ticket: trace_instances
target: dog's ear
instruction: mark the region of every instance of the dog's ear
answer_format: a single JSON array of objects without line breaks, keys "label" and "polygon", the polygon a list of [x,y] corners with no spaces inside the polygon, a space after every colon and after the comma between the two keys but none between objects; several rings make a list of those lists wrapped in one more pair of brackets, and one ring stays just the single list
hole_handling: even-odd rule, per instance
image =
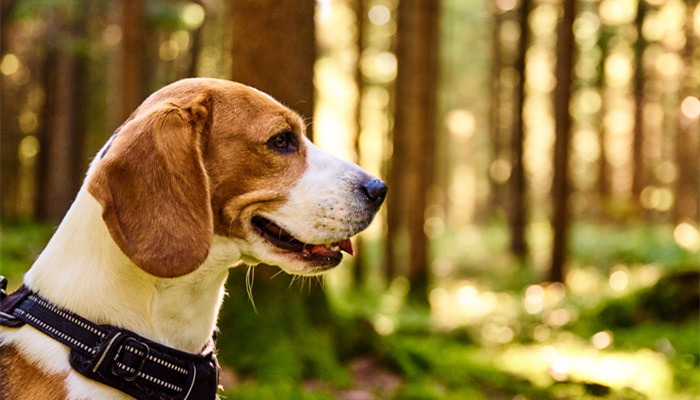
[{"label": "dog's ear", "polygon": [[88,183],[88,190],[103,207],[102,217],[113,239],[124,253],[138,266],[150,274],[160,277],[176,277],[192,272],[205,260],[213,239],[213,222],[208,179],[203,163],[202,148],[211,124],[211,108],[209,99],[202,97],[185,106],[167,101],[145,111],[136,113],[120,130],[101,160],[97,163]]}]

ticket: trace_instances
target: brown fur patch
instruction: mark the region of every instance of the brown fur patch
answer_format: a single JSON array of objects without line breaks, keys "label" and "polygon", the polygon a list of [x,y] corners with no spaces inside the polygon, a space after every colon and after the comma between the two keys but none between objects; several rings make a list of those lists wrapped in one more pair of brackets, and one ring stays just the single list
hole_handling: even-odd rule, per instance
[{"label": "brown fur patch", "polygon": [[[91,177],[88,190],[103,206],[103,217],[112,237],[122,250],[136,265],[155,276],[170,277],[183,275],[196,269],[205,259],[214,234],[242,239],[250,217],[250,210],[272,210],[287,198],[290,189],[306,169],[305,127],[300,117],[268,96],[241,84],[215,79],[181,80],[152,94],[121,127],[111,146]],[[276,152],[267,145],[269,139],[282,132],[291,132],[299,139],[298,152],[283,154]]]},{"label": "brown fur patch", "polygon": [[181,107],[171,102],[134,118],[121,129],[104,158],[100,161],[89,183],[89,190],[102,205],[104,219],[112,237],[126,255],[136,264],[147,272],[160,277],[173,277],[187,274],[197,268],[207,256],[213,235],[213,226],[207,177],[205,173],[200,150],[200,135],[207,124],[206,107],[199,102],[187,107]]},{"label": "brown fur patch", "polygon": [[0,347],[0,400],[23,400],[27,399],[38,400],[59,400],[67,398],[67,391],[65,385],[65,380],[68,374],[48,374],[28,362],[16,348],[10,345]]}]

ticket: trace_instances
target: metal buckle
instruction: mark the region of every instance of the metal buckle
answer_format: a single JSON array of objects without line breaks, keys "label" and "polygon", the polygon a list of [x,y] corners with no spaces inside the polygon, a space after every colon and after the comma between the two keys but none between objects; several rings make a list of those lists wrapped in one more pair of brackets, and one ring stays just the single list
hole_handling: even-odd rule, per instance
[{"label": "metal buckle", "polygon": [[132,337],[128,337],[123,341],[114,358],[114,363],[112,367],[112,373],[129,382],[133,381],[137,378],[147,359],[150,353],[150,347],[145,343],[143,343]]},{"label": "metal buckle", "polygon": [[[6,292],[8,281],[4,276],[0,275],[0,301],[5,300],[8,296],[7,292]],[[14,315],[6,313],[7,312],[0,311],[0,319],[2,319],[9,323],[12,323],[20,319]]]},{"label": "metal buckle", "polygon": [[0,301],[5,299],[8,295],[6,291],[8,283],[8,281],[4,276],[0,275]]}]

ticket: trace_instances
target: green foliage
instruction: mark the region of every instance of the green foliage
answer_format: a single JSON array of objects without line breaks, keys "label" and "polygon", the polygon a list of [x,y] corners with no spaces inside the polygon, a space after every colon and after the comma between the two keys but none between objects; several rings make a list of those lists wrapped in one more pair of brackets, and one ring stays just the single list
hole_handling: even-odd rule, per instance
[{"label": "green foliage", "polygon": [[697,321],[700,316],[698,312],[700,307],[700,271],[688,271],[687,272],[673,273],[663,277],[653,286],[632,293],[624,297],[609,300],[591,311],[591,315],[585,316],[584,321],[591,321],[591,327],[593,331],[612,328],[623,328],[630,327],[647,322],[680,322],[690,319]]},{"label": "green foliage", "polygon": [[331,394],[317,391],[313,392],[305,391],[294,384],[289,382],[281,383],[264,383],[260,384],[246,383],[240,385],[220,396],[222,400],[278,400],[282,399],[287,400],[332,400],[336,398]]},{"label": "green foliage", "polygon": [[[495,360],[512,345],[537,346],[528,333],[534,327],[545,323],[539,315],[530,315],[520,308],[513,317],[514,341],[501,347],[483,347],[478,331],[491,320],[476,321],[470,326],[446,332],[436,332],[428,311],[400,302],[407,289],[396,283],[387,290],[375,288],[340,295],[331,287],[322,292],[314,282],[293,279],[268,267],[257,267],[257,280],[252,289],[257,310],[252,306],[246,290],[245,267],[233,269],[227,285],[228,295],[220,317],[219,354],[222,365],[233,370],[242,381],[224,394],[225,399],[281,399],[320,400],[340,398],[342,390],[352,390],[361,383],[351,367],[353,360],[361,357],[373,360],[378,371],[391,375],[398,382],[395,390],[374,393],[378,399],[578,399],[633,400],[647,398],[633,389],[616,389],[595,381],[563,381],[539,387],[530,376],[516,376],[505,371]],[[578,226],[574,232],[573,246],[576,265],[590,265],[606,276],[616,264],[654,263],[662,274],[654,285],[612,295],[598,289],[583,296],[595,298],[596,302],[584,302],[572,295],[559,305],[579,313],[578,318],[559,328],[551,327],[550,343],[557,344],[558,336],[573,335],[585,344],[596,331],[608,330],[613,340],[610,350],[627,355],[649,350],[663,358],[672,371],[674,389],[680,398],[700,394],[700,317],[698,312],[700,279],[695,258],[674,244],[668,227],[640,227],[626,231],[608,227]],[[31,224],[5,225],[0,232],[0,273],[10,278],[10,284],[16,287],[21,283],[21,275],[31,264],[50,237],[52,229],[46,225]],[[495,290],[522,299],[523,287],[534,278],[531,271],[515,267],[504,259],[491,264],[489,274],[484,271],[469,276],[472,283],[489,287],[497,278],[509,274],[508,282]],[[381,336],[375,330],[373,319],[379,312],[390,316],[396,327],[393,335]],[[482,239],[489,251],[497,250],[502,240],[501,227],[491,227],[484,230]],[[392,314],[383,309],[388,297],[401,306]],[[469,266],[478,256],[459,263],[465,269],[458,273],[471,273]],[[302,382],[320,382],[311,385]]]},{"label": "green foliage", "polygon": [[229,278],[227,288],[229,296],[224,305],[219,323],[220,331],[220,357],[222,364],[232,367],[237,371],[265,382],[298,382],[307,377],[312,376],[340,384],[348,384],[347,372],[340,367],[336,350],[338,339],[342,338],[329,312],[324,294],[317,290],[314,295],[303,293],[289,285],[289,276],[283,275],[267,280],[260,279],[254,286],[253,293],[258,315],[248,299],[243,272],[235,268]]},{"label": "green foliage", "polygon": [[571,258],[580,265],[593,265],[607,270],[617,263],[628,264],[642,264],[655,263],[670,271],[680,268],[697,267],[699,262],[696,254],[692,254],[678,246],[673,239],[673,226],[642,225],[621,227],[596,224],[577,224],[572,231],[572,250]]},{"label": "green foliage", "polygon": [[8,278],[10,289],[17,287],[21,284],[21,277],[29,268],[48,241],[52,233],[52,228],[46,225],[31,223],[7,225],[7,224],[0,225],[0,273]]}]

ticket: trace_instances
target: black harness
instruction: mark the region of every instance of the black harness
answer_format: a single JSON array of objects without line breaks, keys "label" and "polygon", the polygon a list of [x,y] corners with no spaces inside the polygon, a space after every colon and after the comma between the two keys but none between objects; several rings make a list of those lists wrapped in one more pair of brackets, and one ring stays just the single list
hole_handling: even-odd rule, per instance
[{"label": "black harness", "polygon": [[204,400],[215,399],[218,386],[218,364],[215,354],[214,337],[200,354],[186,353],[152,341],[127,330],[112,326],[95,324],[69,311],[62,309],[24,286],[9,295],[5,291],[7,281],[0,276],[0,326],[17,327],[27,324],[70,348],[70,364],[78,372],[88,378],[112,387],[140,400]]}]

